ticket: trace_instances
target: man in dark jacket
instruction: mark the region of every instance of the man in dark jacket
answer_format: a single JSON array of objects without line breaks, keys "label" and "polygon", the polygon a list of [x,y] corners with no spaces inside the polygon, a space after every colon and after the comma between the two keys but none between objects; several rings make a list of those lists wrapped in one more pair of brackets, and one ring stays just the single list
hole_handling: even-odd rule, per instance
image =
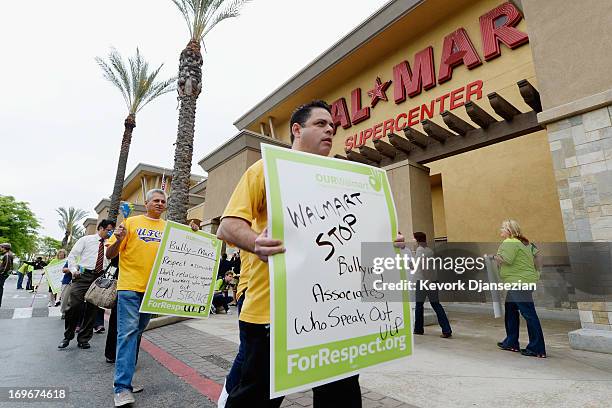
[{"label": "man in dark jacket", "polygon": [[1,254],[0,263],[0,307],[2,302],[3,292],[5,280],[9,277],[12,272],[13,268],[13,254],[11,251],[11,243],[4,243],[0,245],[0,256]]}]

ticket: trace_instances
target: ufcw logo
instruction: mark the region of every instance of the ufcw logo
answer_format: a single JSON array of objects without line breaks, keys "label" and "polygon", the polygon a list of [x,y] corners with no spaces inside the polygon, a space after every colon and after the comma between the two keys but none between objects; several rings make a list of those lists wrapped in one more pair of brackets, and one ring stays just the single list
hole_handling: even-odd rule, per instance
[{"label": "ufcw logo", "polygon": [[142,240],[145,242],[161,242],[161,239],[163,235],[163,232],[156,230],[149,229],[145,228],[138,228],[136,231],[137,236]]}]

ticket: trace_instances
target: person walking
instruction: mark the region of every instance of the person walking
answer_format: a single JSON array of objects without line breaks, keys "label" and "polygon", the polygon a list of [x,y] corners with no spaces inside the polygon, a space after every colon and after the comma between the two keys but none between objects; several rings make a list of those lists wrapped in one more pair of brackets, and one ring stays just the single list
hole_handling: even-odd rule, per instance
[{"label": "person walking", "polygon": [[22,263],[18,270],[17,290],[23,290],[23,283],[24,277],[30,274],[29,276],[31,276],[31,272],[33,271],[33,267],[24,262],[22,262]]},{"label": "person walking", "polygon": [[[509,290],[506,295],[505,306],[505,322],[506,338],[497,344],[500,349],[509,351],[518,352],[525,356],[545,358],[546,352],[543,331],[534,304],[531,290]],[[505,283],[536,283],[539,279],[539,274],[536,268],[535,258],[539,252],[536,246],[524,236],[517,221],[510,219],[503,222],[500,231],[500,235],[504,239],[494,257],[499,267],[501,280]],[[519,338],[519,327],[520,323],[519,312],[527,323],[529,342],[525,349],[520,349]]]},{"label": "person walking", "polygon": [[[57,251],[56,257],[49,262],[47,266],[51,266],[61,262],[65,263],[64,264],[64,268],[68,268],[68,264],[66,259],[67,255],[67,251],[62,248]],[[59,306],[60,302],[56,295],[52,290],[50,284],[49,286],[48,297],[49,295],[48,307],[54,307]],[[61,291],[60,293],[60,299],[61,297]]]},{"label": "person walking", "polygon": [[98,307],[84,300],[85,294],[93,282],[102,275],[109,262],[105,256],[105,242],[115,227],[115,223],[110,220],[103,220],[98,224],[96,233],[82,237],[76,242],[68,257],[68,266],[72,274],[73,279],[69,302],[65,314],[65,328],[64,337],[58,346],[61,350],[66,348],[75,335],[76,328],[80,323],[81,317],[83,321],[78,332],[77,341],[78,348],[87,349],[91,347],[89,343],[93,335],[93,329],[95,317]]},{"label": "person walking", "polygon": [[31,269],[27,274],[28,280],[26,284],[26,290],[31,291],[29,292],[34,292],[33,277],[33,272],[37,271],[38,270],[43,270],[46,265],[47,267],[47,263],[43,261],[42,257],[38,256],[35,261],[25,261],[25,263],[32,267],[32,271]]},{"label": "person walking", "polygon": [[[282,242],[268,237],[267,222],[266,194],[264,180],[263,161],[260,160],[247,169],[236,187],[224,212],[217,233],[217,237],[255,255],[250,267],[247,295],[239,317],[239,330],[245,344],[245,357],[239,382],[229,393],[225,406],[229,408],[250,406],[265,407],[279,407],[284,398],[270,399],[270,293],[269,274],[267,262],[268,257],[285,251]],[[290,129],[292,149],[323,156],[327,156],[331,150],[334,128],[329,105],[322,101],[314,101],[296,108],[290,119]],[[361,407],[361,392],[359,382],[359,375],[349,377],[313,388],[313,407],[343,406],[352,407]],[[403,244],[404,238],[398,235],[398,240]]]},{"label": "person walking", "polygon": [[142,391],[142,387],[137,387],[132,384],[135,369],[139,340],[151,317],[150,314],[139,312],[140,307],[158,249],[167,223],[160,217],[166,209],[167,201],[166,193],[160,189],[154,189],[147,192],[145,196],[146,215],[141,215],[128,218],[119,226],[109,241],[106,256],[111,259],[119,255],[119,266],[120,270],[117,287],[117,337],[114,382],[114,404],[118,407],[136,402],[132,393]]},{"label": "person walking", "polygon": [[[426,289],[420,287],[420,282],[417,282],[415,296],[416,300],[415,307],[415,313],[414,334],[420,335],[424,335],[424,303],[426,299],[429,299],[430,304],[436,314],[438,322],[442,331],[441,338],[450,338],[452,335],[452,330],[448,319],[443,307],[439,302],[439,294],[437,289]],[[438,282],[437,272],[434,265],[429,265],[428,259],[433,258],[434,252],[428,247],[426,234],[423,232],[414,232],[413,236],[418,245],[415,254],[415,279],[423,281]]]},{"label": "person walking", "polygon": [[2,243],[0,246],[0,306],[1,308],[4,286],[5,282],[12,272],[13,268],[13,262],[14,256],[11,250],[12,248],[11,243]]}]

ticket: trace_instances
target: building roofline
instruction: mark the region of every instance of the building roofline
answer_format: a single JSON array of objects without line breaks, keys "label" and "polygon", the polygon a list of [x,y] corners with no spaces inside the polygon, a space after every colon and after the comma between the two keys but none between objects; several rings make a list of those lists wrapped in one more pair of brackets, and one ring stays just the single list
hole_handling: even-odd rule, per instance
[{"label": "building roofline", "polygon": [[282,102],[299,89],[306,85],[331,68],[383,31],[390,25],[402,18],[425,0],[391,0],[370,16],[353,30],[325,51],[300,71],[267,96],[250,110],[235,121],[234,126],[241,130],[247,128],[256,120]]},{"label": "building roofline", "polygon": [[[143,172],[147,172],[163,174],[165,173],[166,175],[172,177],[173,169],[166,168],[158,166],[142,163],[138,163],[134,169],[130,172],[124,180],[123,187],[125,188],[139,173]],[[199,182],[206,178],[204,176],[198,175],[191,173],[190,178],[195,181]]]}]

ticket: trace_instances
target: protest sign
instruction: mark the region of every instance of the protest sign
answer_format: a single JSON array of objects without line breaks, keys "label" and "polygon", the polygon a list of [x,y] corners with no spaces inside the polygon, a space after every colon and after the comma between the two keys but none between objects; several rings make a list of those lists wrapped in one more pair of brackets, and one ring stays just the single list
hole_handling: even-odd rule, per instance
[{"label": "protest sign", "polygon": [[221,242],[213,235],[199,231],[195,232],[188,226],[168,221],[157,254],[140,310],[140,312],[200,318],[208,317],[214,290],[214,279],[217,274],[221,248]]},{"label": "protest sign", "polygon": [[264,162],[269,226],[272,237],[283,241],[287,252],[270,257],[271,336],[271,398],[306,389],[356,374],[360,369],[407,356],[412,353],[412,338],[408,294],[404,293],[403,302],[392,303],[385,300],[385,294],[362,282],[373,270],[359,266],[362,242],[388,242],[391,253],[396,253],[392,243],[397,235],[397,216],[386,172],[370,166],[303,153],[262,144]]},{"label": "protest sign", "polygon": [[61,290],[62,280],[64,276],[63,270],[66,260],[64,259],[46,266],[44,270],[49,286],[54,294],[58,294]]}]

